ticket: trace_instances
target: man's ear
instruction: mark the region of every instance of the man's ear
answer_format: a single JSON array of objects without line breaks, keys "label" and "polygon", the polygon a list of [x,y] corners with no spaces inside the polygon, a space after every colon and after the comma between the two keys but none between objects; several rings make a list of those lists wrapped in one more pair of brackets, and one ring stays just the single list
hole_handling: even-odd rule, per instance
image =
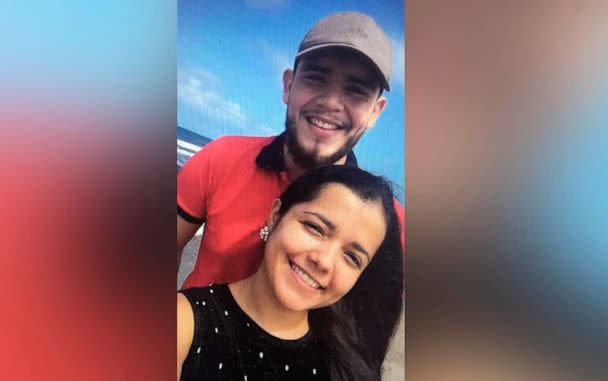
[{"label": "man's ear", "polygon": [[286,69],[283,74],[283,93],[282,98],[283,102],[287,105],[288,104],[289,96],[290,93],[293,80],[295,74],[294,73],[291,69]]},{"label": "man's ear", "polygon": [[372,128],[380,115],[384,110],[385,109],[387,104],[387,100],[385,96],[380,96],[375,102],[374,106],[373,107],[372,113],[367,123],[367,128]]},{"label": "man's ear", "polygon": [[279,212],[281,205],[281,200],[277,198],[278,199],[275,199],[271,205],[270,213],[267,226],[268,226],[270,232],[279,220]]}]

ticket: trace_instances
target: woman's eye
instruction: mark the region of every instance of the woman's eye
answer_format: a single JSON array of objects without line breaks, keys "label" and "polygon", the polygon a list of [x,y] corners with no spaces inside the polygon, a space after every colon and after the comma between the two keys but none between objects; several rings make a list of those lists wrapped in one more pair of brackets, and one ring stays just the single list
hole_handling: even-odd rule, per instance
[{"label": "woman's eye", "polygon": [[362,264],[358,256],[355,254],[351,252],[345,252],[345,254],[347,257],[349,262],[350,262],[358,268],[360,268]]},{"label": "woman's eye", "polygon": [[314,223],[306,221],[303,221],[302,223],[308,231],[318,236],[323,236],[323,231],[321,227]]}]

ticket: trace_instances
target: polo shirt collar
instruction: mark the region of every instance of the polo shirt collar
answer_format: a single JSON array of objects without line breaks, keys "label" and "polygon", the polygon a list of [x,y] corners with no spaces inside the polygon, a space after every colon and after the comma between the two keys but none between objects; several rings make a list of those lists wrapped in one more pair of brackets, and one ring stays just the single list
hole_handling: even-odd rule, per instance
[{"label": "polo shirt collar", "polygon": [[[266,146],[262,149],[256,158],[256,164],[262,168],[279,172],[284,170],[284,164],[283,149],[286,133],[283,132],[274,139]],[[348,152],[345,165],[358,166],[356,158],[352,150]]]}]

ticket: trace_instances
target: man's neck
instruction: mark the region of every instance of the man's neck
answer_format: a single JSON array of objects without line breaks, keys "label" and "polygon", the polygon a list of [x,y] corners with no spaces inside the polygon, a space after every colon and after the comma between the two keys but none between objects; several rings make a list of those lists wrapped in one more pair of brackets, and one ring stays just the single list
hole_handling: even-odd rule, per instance
[{"label": "man's neck", "polygon": [[[311,169],[302,168],[297,164],[287,148],[286,143],[283,146],[283,156],[285,172],[287,173],[288,180],[290,183],[297,178],[310,170]],[[345,164],[347,159],[347,154],[333,164],[341,165]]]},{"label": "man's neck", "polygon": [[272,291],[266,277],[258,270],[255,274],[243,280],[229,284],[229,286],[234,298],[241,309],[254,321],[267,332],[273,336],[283,339],[290,340],[298,339],[304,336],[309,330],[308,321],[308,311],[297,311],[289,310],[280,305]]}]

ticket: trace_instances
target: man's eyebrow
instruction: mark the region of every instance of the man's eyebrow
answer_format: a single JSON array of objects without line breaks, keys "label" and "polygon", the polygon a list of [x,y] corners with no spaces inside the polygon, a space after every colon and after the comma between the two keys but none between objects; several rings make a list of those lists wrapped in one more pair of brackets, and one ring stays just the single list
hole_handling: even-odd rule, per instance
[{"label": "man's eyebrow", "polygon": [[331,72],[330,68],[327,67],[316,63],[308,62],[303,62],[301,63],[302,67],[302,71],[311,71],[320,72],[324,74],[330,74]]},{"label": "man's eyebrow", "polygon": [[347,79],[349,82],[357,84],[366,88],[370,90],[374,90],[376,88],[375,84],[368,80],[367,79],[353,76],[348,76]]},{"label": "man's eyebrow", "polygon": [[359,243],[355,242],[353,242],[352,245],[354,249],[362,253],[367,257],[368,263],[369,264],[371,260],[371,256]]},{"label": "man's eyebrow", "polygon": [[321,214],[319,213],[306,211],[303,213],[313,215],[320,219],[329,229],[334,230],[335,230],[335,226],[331,221]]}]

